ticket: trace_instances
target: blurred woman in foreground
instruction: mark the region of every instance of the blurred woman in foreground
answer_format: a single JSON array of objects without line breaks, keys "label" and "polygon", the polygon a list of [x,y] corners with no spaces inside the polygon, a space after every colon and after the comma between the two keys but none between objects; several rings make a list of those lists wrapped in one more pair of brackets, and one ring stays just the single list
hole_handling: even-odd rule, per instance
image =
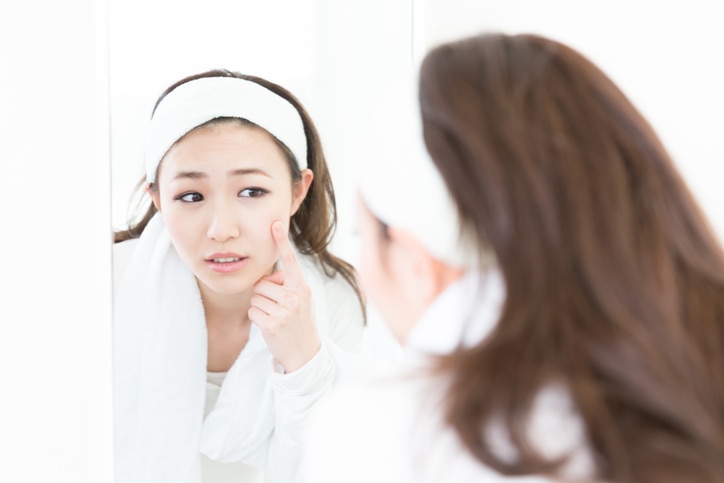
[{"label": "blurred woman in foreground", "polygon": [[607,76],[581,54],[561,43],[534,35],[485,34],[438,46],[426,56],[420,71],[419,100],[426,153],[402,155],[379,170],[367,169],[360,185],[361,281],[370,299],[409,354],[399,370],[339,392],[316,425],[308,463],[309,481],[413,481],[519,481],[724,482],[724,257],[721,246],[651,126]]}]

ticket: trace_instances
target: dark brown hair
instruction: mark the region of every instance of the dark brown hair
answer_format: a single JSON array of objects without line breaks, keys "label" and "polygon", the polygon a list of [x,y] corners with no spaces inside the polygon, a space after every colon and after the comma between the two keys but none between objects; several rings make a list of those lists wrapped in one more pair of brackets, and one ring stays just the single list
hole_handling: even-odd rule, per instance
[{"label": "dark brown hair", "polygon": [[[210,77],[233,77],[254,82],[268,89],[288,101],[298,112],[303,122],[307,145],[307,166],[315,175],[306,196],[301,205],[290,221],[290,232],[296,247],[301,253],[315,257],[328,276],[339,274],[352,286],[357,295],[364,314],[365,304],[356,279],[354,268],[347,262],[329,252],[328,247],[333,236],[336,225],[336,202],[332,181],[322,148],[320,137],[308,113],[295,96],[283,87],[262,78],[225,70],[212,70],[184,78],[167,88],[158,99],[154,107],[154,111],[165,96],[179,86],[195,79]],[[140,237],[147,224],[156,213],[156,209],[150,199],[145,213],[138,221],[130,223],[127,229],[114,233],[114,243]],[[288,147],[274,137],[270,135],[285,155],[294,182],[301,179],[301,173],[297,162]],[[244,124],[256,125],[244,119],[226,118],[216,118],[196,128],[221,122],[240,122]],[[137,185],[138,190],[144,189],[146,185],[144,177]],[[150,184],[149,189],[157,189],[157,184]],[[256,126],[262,130],[263,126]]]},{"label": "dark brown hair", "polygon": [[[440,368],[453,379],[447,402],[447,420],[475,458],[505,474],[556,473],[559,461],[546,461],[526,438],[527,423],[535,396],[548,385],[560,383],[566,387],[583,422],[599,478],[619,482],[724,482],[724,254],[716,237],[651,126],[607,76],[581,54],[560,43],[534,35],[507,35],[490,33],[440,45],[429,53],[421,66],[420,97],[425,143],[458,205],[462,217],[495,252],[508,294],[496,330],[477,346],[442,359]],[[502,421],[520,457],[510,462],[497,457],[483,433],[493,419]]]}]

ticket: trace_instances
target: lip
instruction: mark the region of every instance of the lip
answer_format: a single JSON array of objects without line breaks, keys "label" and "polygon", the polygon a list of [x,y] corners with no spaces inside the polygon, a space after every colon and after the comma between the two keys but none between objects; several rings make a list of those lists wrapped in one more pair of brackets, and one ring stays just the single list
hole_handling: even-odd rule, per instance
[{"label": "lip", "polygon": [[[229,273],[237,271],[244,267],[248,260],[248,258],[236,253],[230,252],[226,252],[222,253],[215,253],[206,258],[205,261],[209,269],[215,272],[222,273]],[[234,261],[217,261],[224,259],[237,259]]]}]

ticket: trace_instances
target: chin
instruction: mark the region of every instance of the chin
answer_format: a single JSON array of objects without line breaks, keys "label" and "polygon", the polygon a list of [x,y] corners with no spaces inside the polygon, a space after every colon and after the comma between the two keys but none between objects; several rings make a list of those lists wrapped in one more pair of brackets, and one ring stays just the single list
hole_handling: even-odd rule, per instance
[{"label": "chin", "polygon": [[206,276],[202,278],[197,276],[197,279],[211,291],[221,295],[232,295],[241,293],[250,289],[253,285],[262,276],[254,277],[244,276],[240,274],[236,276],[224,275],[223,278],[211,277]]},{"label": "chin", "polygon": [[222,295],[237,295],[249,290],[254,285],[250,283],[235,283],[237,284],[229,283],[224,284],[216,283],[214,284],[207,284],[208,288],[215,293]]}]

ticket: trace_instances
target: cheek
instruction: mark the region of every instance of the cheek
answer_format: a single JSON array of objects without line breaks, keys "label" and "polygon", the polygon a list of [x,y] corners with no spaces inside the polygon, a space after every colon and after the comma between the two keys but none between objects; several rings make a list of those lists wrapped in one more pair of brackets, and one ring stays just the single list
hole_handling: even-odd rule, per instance
[{"label": "cheek", "polygon": [[278,204],[272,205],[260,206],[247,210],[242,214],[240,223],[241,239],[244,249],[249,251],[260,264],[264,272],[275,263],[278,257],[278,250],[272,235],[271,228],[272,224],[278,220],[287,225],[289,221],[288,205],[285,210]]},{"label": "cheek", "polygon": [[374,254],[371,254],[372,248],[368,239],[364,236],[362,236],[359,246],[358,257],[358,264],[357,268],[360,285],[364,292],[369,294],[374,285],[374,266],[375,259]]},{"label": "cheek", "polygon": [[[371,273],[371,268],[368,261],[363,253],[361,253],[358,259],[358,276],[361,290],[369,297],[374,299],[374,291],[373,289],[374,285],[373,281],[374,277]],[[373,304],[377,302],[372,299]]]},{"label": "cheek", "polygon": [[244,209],[239,215],[239,223],[244,238],[252,238],[256,240],[266,240],[273,245],[273,239],[271,233],[271,227],[274,222],[278,220],[286,224],[289,224],[289,216],[288,207],[282,207],[277,203],[274,204],[260,205]]},{"label": "cheek", "polygon": [[395,253],[394,247],[382,244],[375,249],[364,249],[364,242],[360,254],[359,275],[362,288],[398,341],[403,342],[410,330],[416,317],[416,306],[414,298],[410,298],[412,285],[405,275],[404,267],[396,263],[395,256],[399,257],[400,253]]},{"label": "cheek", "polygon": [[188,245],[194,237],[193,234],[198,231],[197,223],[193,217],[183,216],[174,209],[165,209],[162,214],[164,222],[174,244],[178,247]]},{"label": "cheek", "polygon": [[272,264],[276,258],[276,246],[271,233],[271,225],[273,221],[273,217],[261,216],[256,214],[245,219],[242,228],[243,245],[244,243],[245,249],[250,251],[257,260],[263,261],[263,265]]},{"label": "cheek", "polygon": [[279,220],[285,223],[289,222],[292,202],[291,193],[284,191],[284,188],[277,188],[275,193],[271,196],[253,205],[249,205],[244,213],[265,224],[266,222],[270,227],[273,221]]},{"label": "cheek", "polygon": [[176,213],[171,213],[167,209],[163,214],[164,222],[166,226],[173,245],[181,258],[187,266],[193,267],[202,251],[202,237],[200,233],[199,223],[192,218],[188,217],[180,216]]},{"label": "cheek", "polygon": [[389,299],[393,298],[392,289],[395,287],[390,278],[390,274],[384,265],[384,254],[380,250],[381,248],[375,242],[367,240],[362,242],[360,250],[359,261],[359,275],[361,287],[371,300],[385,316],[388,311],[384,309],[389,305]]}]

